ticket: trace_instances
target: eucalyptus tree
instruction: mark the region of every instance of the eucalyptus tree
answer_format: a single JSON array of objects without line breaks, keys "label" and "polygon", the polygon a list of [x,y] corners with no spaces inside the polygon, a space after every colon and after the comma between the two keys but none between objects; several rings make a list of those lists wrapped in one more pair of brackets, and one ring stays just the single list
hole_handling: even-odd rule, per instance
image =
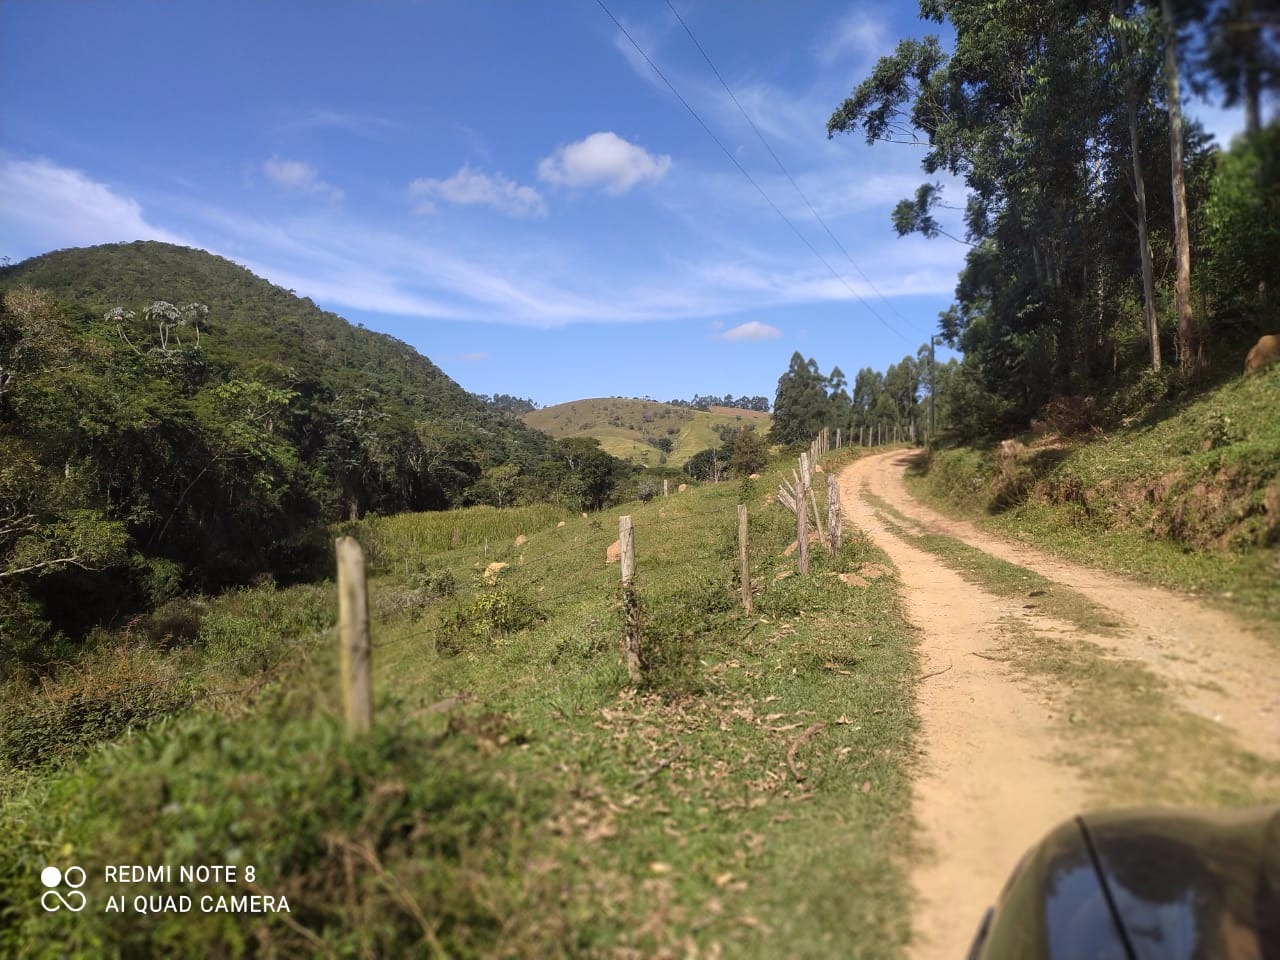
[{"label": "eucalyptus tree", "polygon": [[1243,105],[1246,135],[1252,136],[1262,130],[1261,103],[1263,92],[1280,86],[1280,0],[1219,0],[1202,13],[1208,28],[1205,32],[1205,42],[1198,58],[1200,86],[1207,81],[1222,90],[1225,106]]},{"label": "eucalyptus tree", "polygon": [[1173,200],[1175,267],[1175,306],[1177,318],[1179,366],[1185,372],[1190,372],[1198,365],[1200,354],[1196,338],[1191,300],[1191,266],[1189,224],[1186,197],[1183,118],[1181,108],[1180,73],[1178,58],[1178,29],[1175,20],[1172,0],[1159,0],[1164,38],[1164,74],[1170,126],[1169,135]]},{"label": "eucalyptus tree", "polygon": [[790,443],[812,439],[821,428],[829,424],[831,406],[827,391],[827,379],[822,376],[814,359],[807,360],[797,351],[791,359],[788,369],[779,379],[775,397],[771,440],[780,443]]}]

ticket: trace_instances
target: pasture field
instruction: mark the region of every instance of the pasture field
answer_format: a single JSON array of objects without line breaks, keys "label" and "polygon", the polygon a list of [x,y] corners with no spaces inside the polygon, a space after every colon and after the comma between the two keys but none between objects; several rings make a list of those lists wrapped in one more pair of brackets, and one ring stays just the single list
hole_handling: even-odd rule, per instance
[{"label": "pasture field", "polygon": [[[558,438],[585,436],[599,438],[602,449],[614,456],[647,466],[667,465],[678,469],[691,457],[702,450],[721,444],[719,429],[753,427],[763,435],[770,429],[773,419],[766,413],[722,407],[700,410],[640,399],[598,398],[570,402],[530,412],[521,417],[527,425]],[[663,461],[663,452],[651,442],[662,439],[671,440],[672,448]]]},{"label": "pasture field", "polygon": [[[913,633],[903,619],[892,573],[851,589],[831,574],[885,558],[854,531],[835,559],[816,551],[809,576],[789,575],[793,519],[766,500],[780,467],[760,481],[703,486],[627,510],[634,517],[646,680],[633,690],[621,666],[618,567],[603,562],[619,526],[616,513],[589,516],[482,510],[380,519],[343,528],[363,542],[369,556],[376,721],[371,735],[348,737],[340,720],[332,585],[252,588],[192,606],[165,640],[145,623],[36,690],[6,690],[0,776],[0,953],[16,956],[240,955],[628,956],[897,956],[908,936],[912,842],[908,771],[915,733]],[[254,865],[255,880],[231,892],[287,897],[290,913],[118,913],[99,909],[109,896],[166,893],[219,894],[217,885],[182,890],[105,883],[103,865],[209,863]],[[91,909],[75,916],[39,910],[40,870],[51,861],[84,867]],[[755,612],[747,617],[736,595],[736,503],[748,503]],[[494,561],[510,564],[490,583],[481,574]]]}]

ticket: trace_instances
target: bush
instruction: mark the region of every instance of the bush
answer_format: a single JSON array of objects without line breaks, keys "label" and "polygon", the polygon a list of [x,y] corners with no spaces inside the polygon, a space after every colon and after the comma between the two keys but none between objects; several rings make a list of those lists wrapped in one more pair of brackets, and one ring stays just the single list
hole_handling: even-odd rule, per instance
[{"label": "bush", "polygon": [[192,598],[176,598],[165,603],[151,614],[143,617],[135,623],[129,633],[142,636],[152,644],[163,648],[178,644],[191,644],[199,638],[202,624],[209,605],[203,600]]},{"label": "bush", "polygon": [[733,618],[738,606],[727,585],[714,579],[692,581],[672,592],[657,596],[641,604],[641,662],[646,685],[656,690],[677,695],[695,692],[700,687],[699,638],[719,634],[726,621]]},{"label": "bush", "polygon": [[458,654],[472,642],[494,645],[509,635],[534,626],[546,619],[534,600],[523,592],[506,584],[483,586],[468,601],[458,601],[440,619],[436,640],[437,649],[444,653]]},{"label": "bush", "polygon": [[127,730],[143,727],[158,719],[185,709],[192,701],[191,690],[163,658],[144,647],[120,648],[87,658],[38,693],[17,691],[0,699],[0,767],[22,769],[69,757],[92,745],[117,738]]},{"label": "bush", "polygon": [[1007,440],[1001,443],[998,460],[998,469],[991,481],[990,509],[994,511],[1003,510],[1023,502],[1035,484],[1036,476],[1027,459],[1027,448],[1018,441]]}]

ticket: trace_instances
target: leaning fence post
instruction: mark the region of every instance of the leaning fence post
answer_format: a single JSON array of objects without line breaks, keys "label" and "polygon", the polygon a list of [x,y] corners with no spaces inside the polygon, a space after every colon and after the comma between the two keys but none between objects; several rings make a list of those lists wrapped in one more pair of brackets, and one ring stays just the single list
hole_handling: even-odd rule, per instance
[{"label": "leaning fence post", "polygon": [[745,611],[749,616],[752,612],[752,602],[749,566],[748,537],[748,519],[747,508],[745,504],[737,504],[740,579],[742,600]]},{"label": "leaning fence post", "polygon": [[628,515],[620,517],[619,524],[620,563],[624,614],[624,659],[630,683],[638,685],[642,680],[640,657],[640,637],[639,608],[634,586],[635,558],[632,517]]},{"label": "leaning fence post", "polygon": [[349,732],[358,733],[367,732],[372,726],[372,687],[367,586],[364,554],[357,540],[348,536],[335,539],[339,607],[339,634],[341,677],[345,717]]}]

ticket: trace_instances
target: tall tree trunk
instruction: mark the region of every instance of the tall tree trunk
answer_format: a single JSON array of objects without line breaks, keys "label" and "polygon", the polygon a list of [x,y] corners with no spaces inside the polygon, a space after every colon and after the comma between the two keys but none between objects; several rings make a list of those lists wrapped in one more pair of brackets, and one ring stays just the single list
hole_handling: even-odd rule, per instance
[{"label": "tall tree trunk", "polygon": [[1152,370],[1159,371],[1162,365],[1158,323],[1155,309],[1153,267],[1149,236],[1147,205],[1138,120],[1137,97],[1132,75],[1130,71],[1128,42],[1124,30],[1118,30],[1122,62],[1134,176],[1134,186],[1138,212],[1137,223],[1141,262],[1144,300],[1144,311],[1148,336]]},{"label": "tall tree trunk", "polygon": [[1260,101],[1262,84],[1259,69],[1256,64],[1250,64],[1246,69],[1244,81],[1245,128],[1246,134],[1251,136],[1257,134],[1261,128],[1261,118]]},{"label": "tall tree trunk", "polygon": [[1176,29],[1173,17],[1171,0],[1160,0],[1165,34],[1165,74],[1169,112],[1176,272],[1175,289],[1175,302],[1178,321],[1179,365],[1183,372],[1193,372],[1197,362],[1190,284],[1191,268],[1185,188],[1183,151],[1184,142],[1183,123],[1180,102]]},{"label": "tall tree trunk", "polygon": [[1262,81],[1259,61],[1263,42],[1260,28],[1255,19],[1252,0],[1242,0],[1239,6],[1238,14],[1242,22],[1238,28],[1248,30],[1250,35],[1243,71],[1243,96],[1245,111],[1245,133],[1251,136],[1259,132],[1261,128],[1261,115],[1260,104]]}]

